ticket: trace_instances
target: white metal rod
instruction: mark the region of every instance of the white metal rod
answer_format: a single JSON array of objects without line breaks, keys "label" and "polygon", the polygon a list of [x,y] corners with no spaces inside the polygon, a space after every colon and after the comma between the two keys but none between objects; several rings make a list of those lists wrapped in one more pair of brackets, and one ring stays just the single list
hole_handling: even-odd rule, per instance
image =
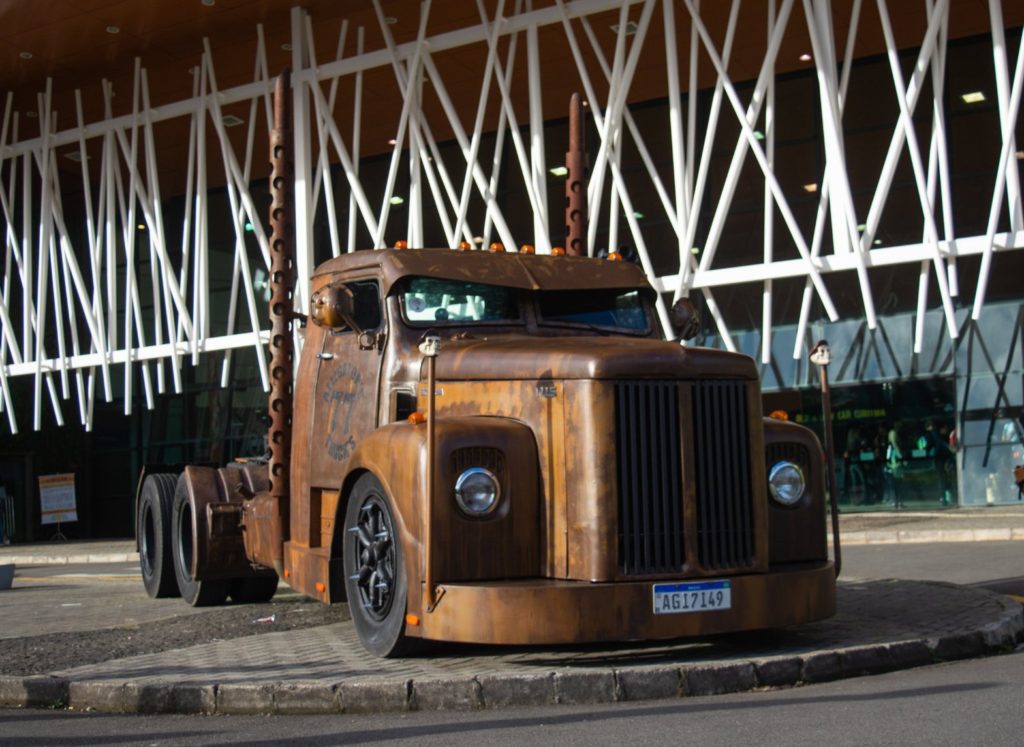
[{"label": "white metal rod", "polygon": [[[495,60],[498,53],[497,45],[489,43],[484,67],[472,134],[466,159],[466,164],[456,216],[455,233],[457,237],[467,222],[468,207],[473,176],[473,164],[478,163],[478,154],[491,79],[493,74]],[[498,0],[495,18],[500,19],[505,0]],[[500,31],[501,23],[494,23],[491,32],[495,37]],[[502,117],[507,116],[507,112],[502,108]]]},{"label": "white metal rod", "polygon": [[928,239],[933,248],[933,261],[950,339],[955,339],[959,333],[949,292],[944,261],[939,246],[939,239],[932,202],[929,198],[919,145],[911,114],[906,100],[902,94],[905,89],[903,76],[889,18],[885,0],[877,0],[888,52],[889,61],[898,101],[901,111],[901,122],[906,131],[907,143]]},{"label": "white metal rod", "polygon": [[[360,69],[355,75],[353,100],[352,107],[353,113],[352,136],[352,154],[354,161],[354,174],[358,179],[358,168],[360,152],[361,119],[363,84],[363,73]],[[348,220],[347,251],[351,252],[356,250],[356,194],[350,190],[348,205]],[[357,43],[356,56],[361,57],[364,53],[364,29],[361,25],[357,30]]]},{"label": "white metal rod", "polygon": [[770,185],[775,200],[799,251],[829,317],[833,322],[839,317],[819,271],[810,255],[809,250],[775,176],[766,166],[764,153],[746,117],[741,103],[732,85],[703,23],[698,17],[693,17],[692,0],[684,0],[688,7],[710,58],[719,75],[724,80],[724,89],[748,143]]},{"label": "white metal rod", "polygon": [[[693,249],[709,171],[715,135],[717,131],[721,108],[724,81],[720,76],[716,81],[709,110],[699,165],[695,176],[692,168],[696,157],[695,124],[697,97],[696,90],[689,91],[688,98],[692,122],[687,136],[693,142],[689,143],[690,157],[687,163],[691,200],[686,220],[687,230],[680,244],[680,283],[674,294],[675,301],[687,294],[691,286]],[[730,61],[739,5],[738,0],[733,0],[722,51],[723,66],[727,67]],[[696,25],[691,17],[691,24],[695,41],[697,37]],[[742,143],[738,143],[733,159],[737,160]],[[691,63],[696,67],[696,50],[691,53]],[[691,75],[691,85],[695,84]]]},{"label": "white metal rod", "polygon": [[[997,103],[1001,127],[1006,127],[1008,117],[1009,77],[1007,66],[1007,47],[1002,12],[1001,0],[989,0],[988,4],[993,45],[994,68],[996,81]],[[1012,167],[1005,170],[1009,219],[1011,230],[1020,230],[1024,221],[1022,217],[1021,190],[1017,167]],[[1009,148],[1012,152],[1016,150],[1015,137],[1012,129]]]},{"label": "white metal rod", "polygon": [[1002,130],[1002,145],[1000,155],[997,163],[996,176],[987,229],[985,247],[982,258],[971,319],[979,320],[987,288],[994,246],[994,239],[999,215],[1001,211],[1004,190],[1002,186],[1006,171],[1010,162],[1013,128],[1017,120],[1020,103],[1022,83],[1024,79],[1024,43],[1020,43],[1018,50],[1018,54],[1006,120]]},{"label": "white metal rod", "polygon": [[451,100],[429,52],[423,57],[434,88],[464,157],[473,170],[473,177],[479,193],[484,200],[491,215],[502,242],[507,246],[516,246],[515,240],[508,227],[497,203],[493,192],[489,190],[485,175],[478,162],[469,160],[469,142],[456,109]]}]

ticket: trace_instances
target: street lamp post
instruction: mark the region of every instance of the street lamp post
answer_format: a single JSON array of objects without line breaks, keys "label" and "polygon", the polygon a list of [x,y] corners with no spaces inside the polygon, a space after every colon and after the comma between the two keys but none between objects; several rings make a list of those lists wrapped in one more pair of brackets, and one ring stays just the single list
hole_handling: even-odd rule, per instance
[{"label": "street lamp post", "polygon": [[823,425],[828,475],[828,488],[833,539],[835,573],[838,578],[842,566],[838,513],[834,442],[832,424],[832,413],[828,374],[828,366],[831,360],[831,352],[827,341],[821,340],[816,343],[809,356],[810,361],[818,366],[819,371],[823,416]]}]

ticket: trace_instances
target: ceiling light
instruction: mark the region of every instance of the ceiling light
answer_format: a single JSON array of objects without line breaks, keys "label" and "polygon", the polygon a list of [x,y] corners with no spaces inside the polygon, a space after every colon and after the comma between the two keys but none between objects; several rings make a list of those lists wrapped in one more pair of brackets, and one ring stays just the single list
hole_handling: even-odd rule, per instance
[{"label": "ceiling light", "polygon": [[105,30],[109,34],[118,34],[120,31],[120,27],[113,25],[108,25]]},{"label": "ceiling light", "polygon": [[638,211],[633,211],[633,216],[634,218],[639,220],[644,218],[645,217],[643,213]]},{"label": "ceiling light", "polygon": [[390,138],[387,142],[389,143],[387,144],[393,146],[397,144],[397,140],[395,138]]},{"label": "ceiling light", "polygon": [[873,243],[873,244],[877,246],[882,244],[882,243],[881,239],[875,239]]},{"label": "ceiling light", "polygon": [[979,91],[973,91],[961,95],[962,102],[969,104],[984,102],[986,98],[983,92]]},{"label": "ceiling light", "polygon": [[146,225],[144,223],[140,223],[138,224],[137,225],[137,229],[141,231],[146,229]]},{"label": "ceiling light", "polygon": [[23,51],[18,54],[21,59],[28,60],[33,58],[33,54],[31,52],[27,51]]},{"label": "ceiling light", "polygon": [[1024,150],[1019,150],[1015,152],[1015,156],[1017,160],[1024,160]]},{"label": "ceiling light", "polygon": [[862,223],[857,225],[857,230],[860,232],[864,232],[866,229],[866,224]]},{"label": "ceiling light", "polygon": [[386,16],[384,19],[384,23],[388,25],[395,25],[397,22],[397,18],[393,16]]},{"label": "ceiling light", "polygon": [[[632,21],[628,21],[625,25],[625,35],[631,35],[635,34],[638,30],[638,26],[636,22]],[[610,26],[611,30],[617,34],[619,33],[620,28],[620,24],[614,24]]]},{"label": "ceiling light", "polygon": [[397,195],[392,197],[391,197],[389,201],[391,205],[395,206],[402,205],[405,201],[403,197]]},{"label": "ceiling light", "polygon": [[754,136],[756,140],[761,141],[765,140],[765,135],[762,131],[758,130],[754,130]]},{"label": "ceiling light", "polygon": [[567,175],[568,171],[567,167],[560,165],[561,166],[556,166],[549,169],[550,174],[556,177],[561,177]]},{"label": "ceiling light", "polygon": [[222,121],[225,127],[232,127],[240,125],[244,123],[243,119],[233,114],[228,114],[223,116]]},{"label": "ceiling light", "polygon": [[799,56],[799,60],[803,62],[808,62],[812,60],[813,59],[811,54],[807,53],[804,53]]},{"label": "ceiling light", "polygon": [[211,7],[215,5],[216,0],[200,0],[202,5],[209,7]]},{"label": "ceiling light", "polygon": [[[79,164],[82,160],[81,154],[77,149],[64,154],[64,157]],[[89,159],[90,158],[87,154],[86,158]]]},{"label": "ceiling light", "polygon": [[252,232],[254,231],[254,227],[252,223],[251,222],[247,222],[244,224],[244,228],[245,232]]},{"label": "ceiling light", "polygon": [[700,247],[692,247],[690,251],[692,255],[699,255],[700,251]]},{"label": "ceiling light", "polygon": [[292,51],[292,45],[289,43],[285,43],[281,45],[281,49],[285,51]]},{"label": "ceiling light", "polygon": [[815,193],[818,189],[818,185],[815,183],[809,183],[802,186],[804,190],[809,193]]}]

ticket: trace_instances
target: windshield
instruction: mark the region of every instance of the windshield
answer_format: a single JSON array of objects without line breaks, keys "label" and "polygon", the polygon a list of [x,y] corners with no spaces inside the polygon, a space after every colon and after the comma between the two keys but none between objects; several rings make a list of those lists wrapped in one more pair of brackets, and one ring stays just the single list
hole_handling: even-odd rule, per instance
[{"label": "windshield", "polygon": [[433,278],[417,278],[411,279],[405,291],[400,294],[402,311],[406,321],[415,326],[427,326],[439,323],[505,323],[521,321],[517,290],[506,287]]},{"label": "windshield", "polygon": [[555,323],[605,328],[633,333],[647,333],[649,329],[649,317],[646,302],[637,290],[589,290],[546,292],[539,294],[540,324]]}]

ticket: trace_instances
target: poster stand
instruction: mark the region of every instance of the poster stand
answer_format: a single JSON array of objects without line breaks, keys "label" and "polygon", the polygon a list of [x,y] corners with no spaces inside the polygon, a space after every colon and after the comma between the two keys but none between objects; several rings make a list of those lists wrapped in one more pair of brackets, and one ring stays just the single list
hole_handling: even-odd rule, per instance
[{"label": "poster stand", "polygon": [[56,533],[50,537],[48,541],[67,541],[68,539],[61,530],[62,523],[78,521],[76,504],[75,483],[75,475],[70,473],[41,476],[38,478],[40,495],[40,518],[41,524],[56,524]]}]

